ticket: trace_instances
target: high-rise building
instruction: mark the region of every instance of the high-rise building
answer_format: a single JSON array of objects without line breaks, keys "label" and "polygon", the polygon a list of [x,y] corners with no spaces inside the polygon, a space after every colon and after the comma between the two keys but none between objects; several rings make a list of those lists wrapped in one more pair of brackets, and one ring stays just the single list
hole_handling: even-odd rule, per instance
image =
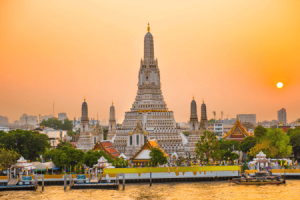
[{"label": "high-rise building", "polygon": [[82,111],[80,129],[80,135],[77,144],[77,149],[84,151],[92,150],[94,146],[92,142],[92,138],[91,137],[89,121],[88,114],[88,107],[86,101],[86,99],[84,99],[84,101],[82,104]]},{"label": "high-rise building", "polygon": [[196,101],[194,100],[194,96],[193,99],[191,103],[191,108],[190,123],[190,130],[194,130],[192,131],[198,130],[198,123],[197,108]]},{"label": "high-rise building", "polygon": [[238,114],[237,117],[241,122],[249,122],[253,124],[254,125],[256,125],[256,114]]},{"label": "high-rise building", "polygon": [[278,122],[284,124],[282,125],[287,125],[287,117],[286,110],[283,108],[277,112],[277,118]]},{"label": "high-rise building", "polygon": [[38,124],[38,120],[37,116],[28,116],[27,114],[23,114],[20,118],[20,125],[26,125],[24,124],[31,125],[36,125]]},{"label": "high-rise building", "polygon": [[[148,24],[148,30],[144,38],[144,56],[140,61],[140,67],[138,75],[138,89],[137,94],[130,110],[131,111],[125,112],[125,116],[121,127],[117,129],[115,134],[110,134],[108,138],[112,140],[113,144],[120,153],[124,153],[128,157],[132,157],[144,144],[147,139],[155,139],[165,152],[171,155],[171,154],[175,152],[180,156],[184,156],[186,140],[184,136],[176,126],[176,122],[172,111],[169,111],[163,97],[161,88],[160,75],[160,71],[158,67],[158,61],[154,56],[154,47],[153,36],[150,32],[150,28]],[[112,122],[110,124],[111,131],[113,129]]]},{"label": "high-rise building", "polygon": [[58,113],[58,119],[62,121],[65,121],[63,120],[67,119],[67,117],[66,113]]},{"label": "high-rise building", "polygon": [[9,119],[7,117],[1,116],[0,117],[0,125],[2,126],[9,125]]}]

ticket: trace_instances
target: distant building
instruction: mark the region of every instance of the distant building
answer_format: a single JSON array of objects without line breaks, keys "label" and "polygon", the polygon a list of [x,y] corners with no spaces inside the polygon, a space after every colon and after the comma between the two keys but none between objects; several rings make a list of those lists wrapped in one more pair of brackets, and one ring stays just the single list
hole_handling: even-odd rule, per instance
[{"label": "distant building", "polygon": [[14,126],[19,126],[20,122],[21,121],[15,120],[13,123]]},{"label": "distant building", "polygon": [[256,114],[238,114],[237,117],[241,122],[249,122],[253,124],[254,125],[256,125]]},{"label": "distant building", "polygon": [[223,120],[223,124],[226,125],[231,125],[235,124],[236,120],[236,118],[231,118],[229,119],[227,118]]},{"label": "distant building", "polygon": [[33,126],[38,124],[38,121],[37,116],[28,116],[27,114],[23,114],[20,118],[20,125],[25,125],[25,124],[29,125],[33,125]]},{"label": "distant building", "polygon": [[58,119],[62,121],[65,121],[63,120],[67,119],[67,117],[66,113],[58,113]]},{"label": "distant building", "polygon": [[101,121],[100,125],[105,126],[106,126],[106,119],[102,119],[102,123]]},{"label": "distant building", "polygon": [[7,117],[1,116],[0,117],[0,126],[10,125],[9,124],[9,119]]},{"label": "distant building", "polygon": [[50,128],[45,128],[44,130],[40,131],[39,130],[40,134],[44,134],[48,136],[48,140],[52,148],[56,148],[57,146],[60,142],[61,141],[70,141],[70,138],[68,138],[67,133],[67,131],[61,130],[57,130]]},{"label": "distant building", "polygon": [[283,124],[284,125],[288,124],[287,123],[287,117],[286,110],[283,108],[277,112],[277,118],[278,122]]},{"label": "distant building", "polygon": [[47,115],[43,116],[40,116],[40,124],[43,120],[47,121],[49,119],[55,117],[52,115]]},{"label": "distant building", "polygon": [[224,132],[223,125],[222,121],[218,122],[217,120],[215,123],[208,123],[207,130],[214,133],[214,135],[219,136],[223,136]]}]

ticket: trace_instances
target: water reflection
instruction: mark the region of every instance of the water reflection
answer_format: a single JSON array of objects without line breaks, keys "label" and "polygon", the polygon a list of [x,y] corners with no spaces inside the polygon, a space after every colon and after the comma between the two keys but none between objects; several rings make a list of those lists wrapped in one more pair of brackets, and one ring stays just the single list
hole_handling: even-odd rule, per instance
[{"label": "water reflection", "polygon": [[260,186],[243,186],[230,184],[226,181],[218,182],[210,182],[172,183],[153,183],[152,187],[145,183],[137,184],[127,184],[125,191],[119,190],[70,190],[64,191],[62,186],[46,186],[45,191],[41,191],[41,187],[36,191],[12,191],[0,192],[0,199],[45,199],[57,199],[61,200],[70,199],[134,199],[203,199],[239,199],[237,200],[246,199],[264,200],[271,199],[284,199],[284,200],[300,198],[300,194],[299,190],[300,186],[300,180],[287,180],[287,184],[276,186],[272,185]]}]

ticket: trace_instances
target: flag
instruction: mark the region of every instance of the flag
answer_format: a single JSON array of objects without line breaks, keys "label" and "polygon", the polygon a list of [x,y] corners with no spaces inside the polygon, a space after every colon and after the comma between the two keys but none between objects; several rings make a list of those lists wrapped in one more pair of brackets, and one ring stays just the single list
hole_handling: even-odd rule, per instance
[{"label": "flag", "polygon": [[81,165],[79,168],[80,172],[81,170]]},{"label": "flag", "polygon": [[275,164],[278,165],[278,161],[277,160]]},{"label": "flag", "polygon": [[48,167],[47,165],[46,170],[48,173]]},{"label": "flag", "polygon": [[36,173],[37,171],[37,165],[36,167]]},{"label": "flag", "polygon": [[295,166],[297,163],[297,159],[294,164]]}]

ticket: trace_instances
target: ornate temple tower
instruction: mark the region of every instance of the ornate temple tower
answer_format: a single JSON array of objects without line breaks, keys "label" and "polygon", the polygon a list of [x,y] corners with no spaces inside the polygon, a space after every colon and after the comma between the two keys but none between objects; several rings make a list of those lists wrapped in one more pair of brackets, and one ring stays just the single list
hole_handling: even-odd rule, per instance
[{"label": "ornate temple tower", "polygon": [[207,129],[208,123],[207,119],[206,104],[204,103],[204,99],[203,102],[201,106],[201,117],[200,124],[199,128],[206,129]]},{"label": "ornate temple tower", "polygon": [[[138,146],[143,143],[142,136],[145,132],[149,140],[155,139],[166,153],[171,154],[175,152],[179,155],[183,156],[184,154],[185,143],[183,142],[184,136],[176,127],[176,122],[172,111],[168,111],[167,105],[164,100],[161,89],[160,75],[160,71],[158,67],[158,62],[154,55],[154,43],[153,36],[150,31],[150,27],[148,23],[147,32],[144,38],[144,55],[140,62],[140,66],[138,76],[138,88],[136,97],[129,112],[125,112],[125,116],[121,127],[117,129],[115,134],[110,133],[109,138],[114,144],[114,145],[119,152],[125,151],[125,155],[128,157],[134,156],[136,149],[130,145],[130,135],[133,140],[132,145],[137,138],[142,141],[140,141]],[[132,135],[141,129],[143,133]],[[126,146],[121,146],[124,144],[124,140],[126,140]]]},{"label": "ornate temple tower", "polygon": [[115,112],[115,108],[112,101],[112,104],[110,108],[110,114],[108,128],[108,139],[110,139],[115,135],[116,131],[116,125]]},{"label": "ornate temple tower", "polygon": [[197,130],[198,130],[198,123],[197,108],[196,101],[194,100],[194,96],[193,99],[191,103],[191,108],[190,123],[190,130],[194,131]]},{"label": "ornate temple tower", "polygon": [[103,139],[103,131],[101,125],[99,124],[98,117],[98,113],[97,115],[97,122],[96,126],[95,126],[93,131],[92,132],[92,139],[94,146],[98,141],[102,141]]},{"label": "ornate temple tower", "polygon": [[86,101],[86,99],[84,99],[84,101],[82,104],[82,111],[80,129],[80,134],[79,139],[77,143],[77,149],[79,149],[85,151],[92,150],[93,146],[94,146],[92,142],[91,136],[89,128],[88,108]]}]

